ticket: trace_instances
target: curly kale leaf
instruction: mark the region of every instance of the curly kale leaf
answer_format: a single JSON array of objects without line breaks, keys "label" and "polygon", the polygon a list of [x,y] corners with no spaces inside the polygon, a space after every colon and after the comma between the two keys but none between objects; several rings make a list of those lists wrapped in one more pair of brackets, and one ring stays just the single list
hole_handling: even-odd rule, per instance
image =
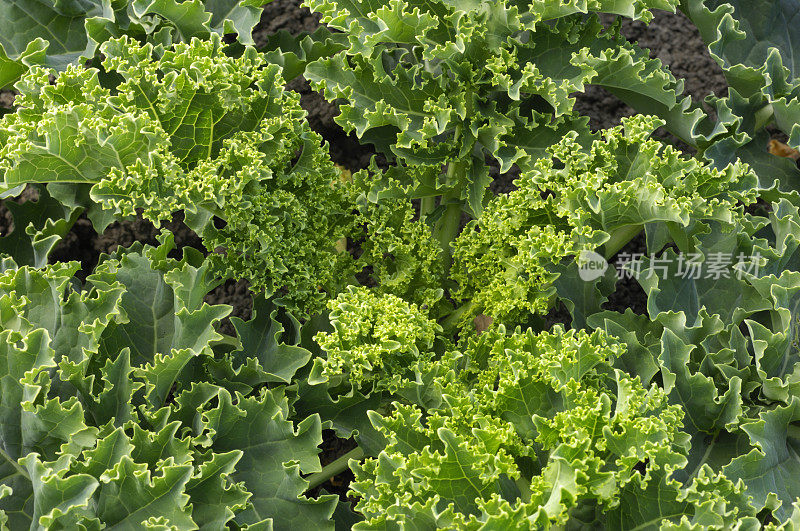
[{"label": "curly kale leaf", "polygon": [[344,374],[356,387],[371,385],[396,391],[401,385],[402,379],[418,365],[432,358],[432,348],[437,332],[441,331],[441,327],[414,304],[410,304],[391,294],[379,295],[365,288],[350,286],[348,290],[328,303],[330,321],[334,331],[317,333],[315,340],[325,353],[325,358],[316,358],[309,383],[319,383]]},{"label": "curly kale leaf", "polygon": [[47,263],[48,257],[63,236],[68,232],[82,210],[68,207],[50,196],[44,187],[38,187],[15,201],[8,199],[3,203],[13,217],[13,228],[10,233],[0,237],[0,253],[11,257],[16,264],[42,267]]},{"label": "curly kale leaf", "polygon": [[305,5],[322,15],[323,23],[349,37],[348,47],[338,53],[326,46],[328,55],[308,64],[305,75],[329,99],[343,101],[337,122],[403,165],[432,169],[444,165],[454,168],[435,191],[424,182],[413,183],[419,195],[444,195],[449,202],[461,202],[472,216],[479,216],[484,205],[485,190],[490,180],[483,170],[485,156],[495,159],[504,173],[515,164],[525,170],[547,153],[546,149],[572,130],[578,134],[577,143],[587,148],[592,138],[584,119],[573,112],[574,95],[592,84],[602,86],[638,110],[661,117],[670,131],[690,145],[705,148],[741,123],[732,110],[733,102],[715,101],[717,120],[683,93],[684,87],[661,62],[622,37],[619,23],[606,29],[592,12],[602,12],[649,21],[652,9],[676,10],[678,1],[585,2],[447,1],[422,2],[397,0],[387,5],[355,0],[308,0]]},{"label": "curly kale leaf", "polygon": [[795,52],[800,44],[800,35],[795,26],[798,7],[796,0],[783,0],[779,2],[760,1],[746,4],[738,0],[690,0],[683,3],[682,7],[696,25],[714,57],[722,66],[731,85],[743,96],[747,97],[756,92],[773,93],[783,95],[791,91],[800,80],[800,63]]},{"label": "curly kale leaf", "polygon": [[426,309],[435,316],[434,308],[442,306],[444,269],[442,263],[443,250],[432,234],[431,228],[422,219],[416,219],[414,206],[397,184],[392,190],[384,190],[376,193],[383,173],[373,164],[370,169],[359,172],[352,176],[354,187],[360,192],[356,202],[358,208],[357,227],[352,236],[362,252],[356,263],[362,274],[369,273],[369,277],[361,283],[373,285],[378,292],[395,295]]},{"label": "curly kale leaf", "polygon": [[[568,263],[603,244],[606,256],[611,256],[639,232],[646,229],[648,248],[656,252],[672,241],[681,249],[690,250],[699,234],[705,230],[701,220],[728,223],[743,216],[741,205],[755,202],[757,180],[746,164],[736,163],[722,170],[686,157],[649,136],[661,122],[656,118],[639,116],[625,120],[623,125],[603,132],[603,138],[593,141],[588,152],[578,146],[574,134],[567,135],[557,144],[548,149],[549,158],[539,160],[515,181],[517,189],[491,201],[479,220],[472,221],[454,242],[454,265],[450,276],[459,284],[453,298],[470,302],[465,308],[462,321],[480,314],[510,325],[524,323],[532,314],[546,313],[560,289],[560,296],[574,295],[575,290],[555,284],[562,274],[571,274]],[[587,295],[589,302],[569,301],[572,313],[586,306],[600,308],[591,299],[599,295],[593,292]]]},{"label": "curly kale leaf", "polygon": [[769,152],[767,146],[770,139],[770,128],[777,128],[787,135],[789,146],[800,149],[800,63],[797,52],[800,41],[800,33],[797,29],[798,2],[794,0],[743,2],[739,0],[684,0],[680,7],[697,27],[711,54],[721,67],[730,86],[727,98],[715,99],[719,121],[729,131],[710,142],[701,143],[706,156],[720,167],[738,158],[752,165],[759,176],[761,187],[768,190],[776,188],[783,193],[796,194],[800,171],[795,164]]},{"label": "curly kale leaf", "polygon": [[[332,528],[336,497],[322,496],[315,500],[303,496],[309,482],[300,475],[321,470],[317,455],[322,436],[320,415],[293,416],[286,386],[269,375],[280,374],[284,381],[294,381],[295,372],[312,354],[296,345],[300,335],[274,319],[286,317],[258,307],[257,323],[236,322],[240,337],[224,338],[214,327],[232,309],[202,301],[215,284],[208,263],[196,252],[187,251],[182,260],[168,259],[173,243],[167,236],[158,248],[136,246],[105,257],[83,285],[72,277],[78,264],[55,264],[44,268],[18,267],[7,259],[0,277],[0,377],[4,390],[0,400],[0,512],[10,528],[77,529],[110,527],[192,529],[252,526]],[[239,372],[244,364],[252,373],[266,376],[247,387],[216,375]],[[252,328],[268,327],[274,333],[265,343],[253,337]],[[293,369],[283,362],[292,355],[298,359]],[[218,368],[228,362],[228,373]]]},{"label": "curly kale leaf", "polygon": [[584,241],[596,239],[592,231],[574,229],[562,218],[557,217],[552,200],[543,198],[538,190],[521,188],[503,196],[499,196],[489,204],[480,220],[470,222],[454,243],[454,262],[450,277],[459,284],[453,295],[456,300],[469,302],[462,309],[461,322],[466,323],[477,315],[483,314],[498,322],[514,324],[524,321],[531,314],[546,313],[556,292],[553,282],[559,277],[554,268],[561,260],[574,256],[587,247]]},{"label": "curly kale leaf", "polygon": [[[672,526],[685,523],[718,526],[753,523],[756,511],[742,493],[743,486],[705,468],[695,480],[682,485],[672,475],[687,463],[688,436],[681,431],[683,410],[669,402],[666,392],[655,386],[646,387],[610,366],[625,348],[601,332],[565,332],[559,328],[538,335],[528,331],[509,334],[502,328],[472,340],[465,346],[466,372],[446,372],[441,383],[445,390],[443,406],[424,409],[395,402],[394,412],[387,415],[371,414],[372,423],[389,441],[384,451],[362,463],[350,462],[357,478],[350,488],[361,498],[356,507],[367,519],[355,528],[424,526],[430,528],[479,529],[522,525],[526,528],[580,525],[584,523],[630,528],[640,525]],[[645,491],[649,496],[639,500],[647,509],[640,514],[634,509],[632,497]],[[711,522],[708,512],[711,506],[722,509]],[[656,494],[656,505],[649,502],[651,494]]]},{"label": "curly kale leaf", "polygon": [[799,226],[797,222],[797,207],[784,200],[773,205],[767,215],[744,215],[733,226],[711,221],[699,235],[694,253],[680,256],[671,250],[630,263],[627,267],[647,293],[647,317],[605,311],[589,317],[588,324],[619,337],[639,359],[626,359],[627,367],[641,367],[643,379],[658,377],[672,404],[680,405],[685,412],[684,430],[693,438],[686,468],[675,475],[683,482],[697,476],[705,467],[735,482],[742,481],[744,496],[751,496],[753,506],[760,511],[765,508],[781,523],[790,519],[800,487],[793,479],[798,465],[795,449],[799,440],[793,427],[796,417],[800,354],[797,348]]},{"label": "curly kale leaf", "polygon": [[4,26],[15,28],[0,37],[0,88],[13,83],[33,65],[42,65],[63,70],[70,64],[94,57],[100,44],[109,39],[127,35],[138,40],[150,42],[159,47],[169,47],[172,43],[187,42],[194,37],[206,39],[213,34],[221,35],[235,33],[242,44],[253,44],[252,31],[260,17],[262,2],[249,0],[113,0],[85,0],[71,1],[47,0],[31,3],[24,0],[3,0],[0,4],[0,21]]},{"label": "curly kale leaf", "polygon": [[285,295],[287,304],[312,312],[320,307],[327,290],[336,291],[351,269],[349,254],[337,252],[336,244],[351,228],[352,199],[318,136],[309,130],[297,96],[284,91],[278,66],[267,65],[252,47],[236,58],[225,56],[219,38],[177,45],[157,56],[150,45],[141,46],[126,37],[108,41],[102,47],[105,69],[123,78],[113,93],[99,83],[97,70],[69,67],[52,86],[44,82],[48,72],[35,68],[19,85],[22,91],[17,113],[5,117],[0,132],[4,144],[0,154],[7,187],[28,183],[48,183],[62,195],[91,187],[91,198],[115,214],[130,215],[141,209],[143,216],[156,222],[170,218],[176,210],[185,210],[187,224],[201,236],[219,276],[250,279],[255,289]]},{"label": "curly kale leaf", "polygon": [[660,250],[667,242],[655,236],[665,232],[682,250],[689,250],[699,220],[715,220],[730,224],[741,212],[740,205],[756,202],[757,178],[747,165],[739,162],[720,169],[683,155],[673,148],[649,137],[663,121],[648,116],[637,116],[623,120],[623,125],[604,131],[603,138],[593,142],[588,153],[579,150],[571,134],[550,150],[551,158],[538,160],[530,176],[521,177],[524,184],[528,177],[541,191],[555,193],[555,211],[577,227],[591,227],[609,234],[611,241],[606,244],[606,255],[616,252],[626,240],[644,228],[648,228],[648,249],[652,252]]}]

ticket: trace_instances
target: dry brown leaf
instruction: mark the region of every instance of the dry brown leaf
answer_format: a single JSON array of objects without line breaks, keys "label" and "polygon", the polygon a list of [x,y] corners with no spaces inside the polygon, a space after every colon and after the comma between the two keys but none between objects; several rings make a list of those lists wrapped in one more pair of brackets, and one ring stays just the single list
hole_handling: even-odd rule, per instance
[{"label": "dry brown leaf", "polygon": [[770,140],[768,148],[770,153],[777,156],[788,158],[790,158],[796,161],[800,159],[800,152],[781,142],[773,139],[774,140]]}]

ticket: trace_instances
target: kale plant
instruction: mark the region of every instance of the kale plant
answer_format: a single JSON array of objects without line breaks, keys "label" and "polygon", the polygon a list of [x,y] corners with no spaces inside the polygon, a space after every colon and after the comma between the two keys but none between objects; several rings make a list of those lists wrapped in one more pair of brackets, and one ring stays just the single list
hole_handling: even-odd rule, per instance
[{"label": "kale plant", "polygon": [[[789,155],[800,149],[797,0],[526,0],[306,0],[325,25],[311,34],[276,33],[255,49],[251,38],[261,5],[247,1],[0,1],[0,18],[9,28],[0,38],[0,85],[14,84],[16,107],[0,119],[0,188],[5,214],[0,245],[0,529],[773,529],[800,529],[800,196],[796,161],[770,153],[768,140],[782,141]],[[655,11],[678,9],[693,23],[729,82],[728,93],[695,102],[666,66],[623,36],[623,19],[651,22]],[[162,228],[156,245],[137,242],[101,255],[96,264],[56,260],[79,223],[102,234],[113,221],[171,222],[179,215],[198,246],[176,247],[176,234]],[[366,168],[340,168],[287,82],[302,75],[339,109],[335,123],[378,154]],[[618,126],[593,132],[573,104],[590,85],[597,85],[638,111]],[[252,301],[249,319],[214,301],[219,285],[246,279]],[[496,176],[514,176],[512,191],[490,193]],[[644,309],[621,297],[639,289]]]}]

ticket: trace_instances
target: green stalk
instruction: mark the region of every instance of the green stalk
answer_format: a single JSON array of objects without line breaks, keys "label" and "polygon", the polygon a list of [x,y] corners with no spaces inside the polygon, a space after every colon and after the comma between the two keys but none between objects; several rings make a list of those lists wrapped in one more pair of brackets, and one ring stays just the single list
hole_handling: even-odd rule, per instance
[{"label": "green stalk", "polygon": [[434,236],[438,241],[443,250],[443,260],[445,267],[445,271],[449,270],[452,260],[452,253],[451,244],[455,239],[459,232],[462,209],[460,203],[450,203],[447,207],[442,217],[438,220],[434,229]]},{"label": "green stalk", "polygon": [[766,126],[772,119],[774,115],[774,109],[772,104],[768,104],[755,112],[755,130],[758,131]]},{"label": "green stalk", "polygon": [[519,489],[521,498],[524,503],[530,502],[531,498],[530,481],[521,476],[521,477],[515,480],[515,483]]},{"label": "green stalk", "polygon": [[628,225],[615,230],[611,235],[609,241],[604,244],[604,258],[609,259],[628,243],[644,229],[641,225]]},{"label": "green stalk", "polygon": [[339,474],[348,469],[348,464],[350,459],[360,460],[365,457],[364,451],[359,446],[325,466],[321,471],[306,478],[309,482],[308,490],[312,489],[320,485],[329,479]]},{"label": "green stalk", "polygon": [[422,197],[420,204],[420,219],[423,220],[432,213],[436,206],[435,197]]},{"label": "green stalk", "polygon": [[[464,183],[466,167],[459,161],[449,161],[446,177],[446,183],[452,190],[441,198],[441,205],[446,205],[446,210],[437,221],[433,229],[434,236],[439,242],[444,252],[442,256],[445,272],[449,271],[452,260],[452,250],[450,245],[455,239],[459,230],[462,210],[460,201],[461,191],[460,186]],[[458,141],[461,134],[461,126],[457,126],[454,135],[454,140]]]}]

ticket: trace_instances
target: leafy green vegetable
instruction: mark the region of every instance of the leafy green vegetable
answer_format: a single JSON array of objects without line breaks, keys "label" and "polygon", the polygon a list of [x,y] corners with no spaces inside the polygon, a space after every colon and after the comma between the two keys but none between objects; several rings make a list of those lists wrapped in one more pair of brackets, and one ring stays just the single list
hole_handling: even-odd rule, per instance
[{"label": "leafy green vegetable", "polygon": [[[259,51],[247,45],[261,5],[247,1],[0,1],[0,18],[12,29],[0,36],[0,86],[17,81],[16,109],[0,121],[0,167],[5,213],[0,221],[0,529],[539,529],[800,529],[800,202],[795,161],[766,151],[770,134],[785,133],[789,156],[800,146],[794,0],[746,4],[736,0],[391,0],[306,0],[327,26],[305,36],[278,32]],[[622,17],[650,22],[653,10],[678,8],[694,22],[730,81],[728,95],[694,103],[667,68],[621,34]],[[158,224],[180,213],[206,249],[175,249],[175,235],[162,231],[157,247],[137,243],[104,256],[87,271],[75,262],[52,262],[58,242],[84,213],[99,233],[112,221],[139,216]],[[336,122],[383,155],[353,174],[333,164],[327,146],[308,124],[299,97],[284,84],[302,75],[340,107]],[[575,96],[593,83],[643,113],[596,133],[573,109]],[[254,301],[250,319],[231,317],[233,307],[207,303],[224,281],[248,279]],[[498,172],[519,172],[510,192],[487,193]],[[661,126],[695,151],[688,153],[650,137]],[[643,304],[620,300],[637,289]],[[238,33],[238,43],[223,44],[222,34]]]},{"label": "leafy green vegetable", "polygon": [[441,331],[441,327],[429,319],[414,306],[393,295],[376,296],[365,289],[351,288],[329,304],[330,314],[329,318],[334,330],[330,333],[321,331],[314,339],[326,353],[326,359],[317,358],[309,383],[318,383],[346,371],[351,381],[358,386],[371,383],[377,378],[383,380],[380,384],[398,387],[399,383],[385,380],[387,375],[400,376],[421,361],[425,362],[427,351],[431,348],[437,331]]},{"label": "leafy green vegetable", "polygon": [[[583,2],[530,2],[492,1],[456,2],[437,0],[433,2],[397,1],[385,5],[355,0],[309,0],[304,4],[322,16],[323,23],[350,36],[347,47],[341,51],[316,39],[321,57],[307,65],[304,76],[331,101],[341,101],[336,122],[395,161],[400,170],[376,182],[376,190],[384,190],[399,182],[407,195],[422,198],[421,216],[435,225],[434,234],[448,257],[458,229],[462,211],[479,218],[488,199],[486,192],[491,180],[485,158],[494,159],[504,174],[514,166],[527,170],[566,134],[573,132],[579,145],[586,146],[593,140],[585,118],[573,113],[574,96],[592,82],[607,88],[635,106],[664,116],[679,136],[699,137],[708,120],[703,111],[681,95],[683,87],[661,64],[621,37],[618,24],[606,29],[591,12],[604,12],[650,21],[650,9],[675,9],[677,1]],[[297,58],[296,45],[285,44],[285,55]],[[311,49],[306,39],[303,50]]]},{"label": "leafy green vegetable", "polygon": [[[49,73],[36,68],[20,83],[19,112],[5,118],[2,129],[3,147],[0,153],[7,187],[28,183],[52,183],[49,188],[60,197],[91,187],[90,197],[115,214],[130,215],[139,207],[145,217],[157,222],[170,218],[176,210],[185,210],[187,224],[201,236],[220,275],[251,279],[256,289],[285,293],[288,300],[316,305],[325,297],[320,289],[332,289],[347,272],[349,256],[336,252],[335,245],[349,227],[349,196],[319,139],[307,126],[296,96],[284,91],[278,67],[266,65],[252,47],[235,59],[223,54],[219,38],[178,45],[156,58],[150,45],[141,46],[125,37],[108,41],[102,47],[105,69],[119,74],[123,79],[113,94],[100,84],[96,70],[69,67],[52,87],[42,83]],[[98,229],[102,229],[107,217],[94,218]],[[100,210],[91,200],[89,207]]]},{"label": "leafy green vegetable", "polygon": [[797,191],[796,180],[800,174],[798,167],[767,152],[766,147],[769,137],[766,127],[771,126],[783,131],[789,138],[789,145],[794,148],[800,147],[800,102],[798,98],[800,74],[796,51],[800,38],[794,19],[799,6],[796,0],[785,0],[778,2],[757,1],[744,3],[738,0],[685,0],[681,5],[683,11],[691,18],[708,46],[711,54],[721,66],[730,85],[728,98],[721,102],[734,120],[727,127],[730,133],[706,148],[706,156],[719,164],[738,158],[751,164],[758,172],[763,189],[776,187],[785,192]]},{"label": "leafy green vegetable", "polygon": [[[798,237],[797,208],[783,200],[767,218],[749,215],[725,230],[714,222],[698,241],[700,278],[676,274],[677,260],[671,260],[670,267],[654,266],[656,258],[644,259],[635,275],[648,295],[649,324],[638,324],[637,329],[650,328],[644,337],[619,332],[631,328],[629,316],[605,311],[588,318],[588,323],[618,336],[655,365],[672,403],[680,404],[686,413],[685,430],[693,437],[688,466],[681,475],[691,478],[704,465],[721,472],[732,481],[742,479],[757,511],[768,506],[779,522],[788,519],[798,492],[792,485],[796,437],[791,426],[796,405],[795,373],[797,361],[795,330]],[[711,267],[721,271],[715,278],[705,278]],[[732,263],[719,262],[720,256],[733,258]],[[662,257],[676,258],[670,250]]]},{"label": "leafy green vegetable", "polygon": [[513,526],[525,521],[532,527],[574,524],[589,515],[611,527],[631,528],[637,526],[636,516],[628,511],[628,498],[632,493],[659,487],[671,493],[680,509],[672,513],[655,513],[656,522],[703,521],[707,503],[727,504],[739,510],[735,517],[719,515],[720,523],[754,519],[755,510],[733,483],[704,469],[701,481],[682,488],[672,477],[673,471],[684,464],[688,437],[680,431],[682,408],[669,404],[665,393],[657,387],[643,388],[640,382],[611,369],[610,364],[623,350],[602,333],[566,332],[556,327],[551,334],[507,333],[502,329],[486,334],[466,348],[465,356],[474,364],[471,370],[444,383],[446,393],[442,408],[429,408],[424,415],[417,407],[397,404],[391,416],[372,415],[373,424],[389,439],[386,449],[376,458],[354,466],[356,479],[352,490],[363,498],[356,506],[368,519],[354,528],[418,526],[476,529],[488,526]]},{"label": "leafy green vegetable", "polygon": [[[169,236],[158,249],[138,246],[104,258],[83,285],[69,281],[78,264],[61,264],[41,269],[18,267],[7,260],[0,281],[0,306],[10,319],[3,319],[0,366],[4,390],[2,404],[3,430],[0,458],[3,497],[0,506],[10,527],[65,528],[108,526],[136,528],[159,524],[184,529],[273,524],[274,528],[324,527],[335,507],[335,499],[327,495],[315,500],[302,497],[308,483],[298,474],[319,471],[320,418],[316,414],[292,422],[285,385],[256,389],[278,372],[291,381],[297,368],[280,368],[282,358],[296,357],[302,366],[311,353],[285,342],[275,311],[257,315],[258,321],[238,324],[240,331],[266,323],[274,330],[270,344],[261,346],[243,332],[240,345],[223,357],[214,325],[231,311],[227,306],[208,306],[202,298],[217,283],[207,282],[209,267],[197,253],[187,252],[180,261],[165,257],[173,246]],[[213,363],[234,363],[234,359],[246,360],[247,368],[264,376],[243,395],[242,386],[213,377]]]},{"label": "leafy green vegetable", "polygon": [[50,0],[31,2],[24,0],[3,0],[0,4],[0,21],[4,27],[13,27],[14,31],[5,32],[0,39],[0,89],[13,83],[33,65],[44,65],[61,70],[83,58],[90,59],[94,57],[99,45],[109,39],[127,35],[137,40],[150,42],[162,49],[178,42],[187,42],[194,37],[206,39],[213,35],[236,33],[243,44],[253,44],[252,31],[258,20],[262,1],[244,0],[77,0],[68,1]]},{"label": "leafy green vegetable", "polygon": [[623,121],[622,126],[604,131],[603,138],[594,141],[588,153],[580,149],[571,134],[547,151],[553,158],[539,159],[530,172],[523,173],[515,182],[517,189],[492,201],[480,219],[471,222],[454,243],[454,265],[451,276],[460,286],[453,294],[456,299],[470,301],[462,318],[471,318],[481,312],[499,323],[515,324],[524,323],[531,314],[544,313],[549,309],[558,290],[554,282],[568,269],[561,262],[603,245],[609,258],[634,236],[646,228],[648,249],[656,252],[672,240],[687,253],[694,248],[694,240],[709,222],[729,223],[743,215],[739,205],[754,202],[757,179],[745,164],[734,164],[721,171],[682,156],[672,148],[648,137],[660,122],[650,117],[637,116]]}]

